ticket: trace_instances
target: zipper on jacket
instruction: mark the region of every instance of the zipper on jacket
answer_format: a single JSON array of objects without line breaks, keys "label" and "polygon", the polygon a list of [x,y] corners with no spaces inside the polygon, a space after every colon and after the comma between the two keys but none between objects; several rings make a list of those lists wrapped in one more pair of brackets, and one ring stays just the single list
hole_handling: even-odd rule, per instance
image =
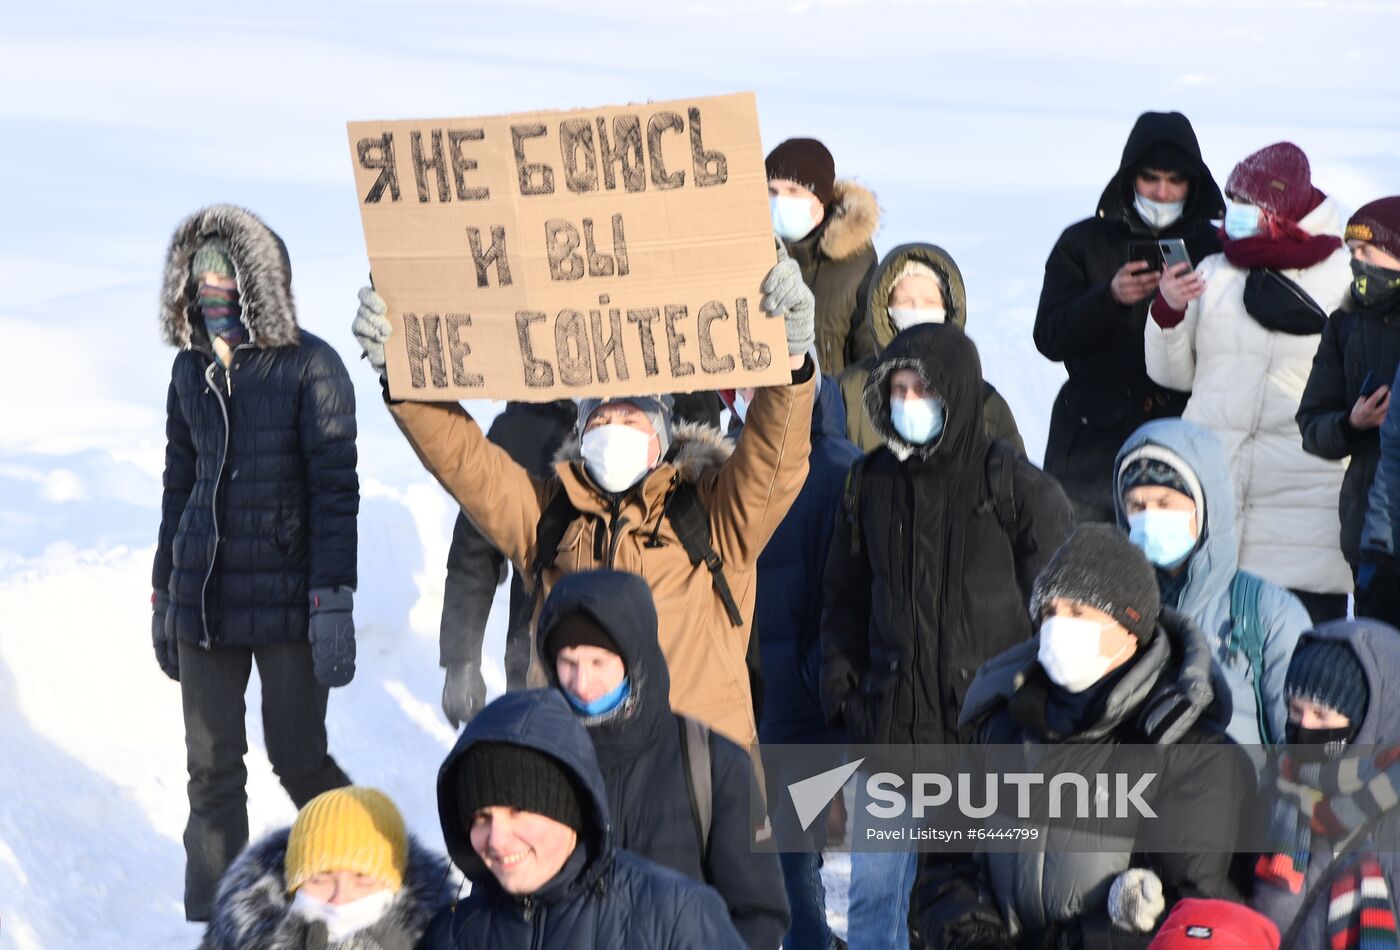
[{"label": "zipper on jacket", "polygon": [[629,523],[627,518],[620,518],[620,505],[617,497],[610,498],[608,528],[608,544],[605,565],[609,570],[614,567],[616,553],[621,539],[621,529]]},{"label": "zipper on jacket", "polygon": [[[909,584],[911,612],[913,623],[913,656],[910,681],[911,718],[909,742],[917,742],[920,699],[918,694],[921,676],[921,633],[919,621],[917,532],[911,530],[908,535],[909,545],[910,580]],[[918,516],[918,485],[912,477],[908,479],[910,489],[910,526],[916,525]],[[891,726],[894,721],[892,715]]]},{"label": "zipper on jacket", "polygon": [[[210,391],[218,401],[224,423],[223,446],[219,461],[215,484],[210,504],[214,543],[205,578],[201,590],[201,620],[204,634],[199,646],[206,650],[213,646],[207,616],[207,597],[208,587],[213,575],[222,542],[219,529],[218,498],[223,479],[230,439],[230,419],[227,404],[223,395],[212,379],[218,361],[209,363],[204,375]],[[231,394],[231,381],[228,387]],[[225,372],[226,379],[229,373]]]},{"label": "zipper on jacket", "polygon": [[543,944],[544,920],[548,909],[543,905],[537,905],[537,911],[534,915],[531,945],[532,950],[540,950]]}]

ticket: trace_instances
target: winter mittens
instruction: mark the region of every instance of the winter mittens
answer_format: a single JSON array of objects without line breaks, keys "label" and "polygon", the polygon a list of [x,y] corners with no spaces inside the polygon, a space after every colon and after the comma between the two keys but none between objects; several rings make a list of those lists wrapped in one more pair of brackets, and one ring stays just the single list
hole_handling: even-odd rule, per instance
[{"label": "winter mittens", "polygon": [[387,305],[372,287],[363,287],[359,292],[359,305],[356,316],[352,324],[352,331],[362,348],[364,356],[378,375],[386,379],[386,366],[385,343],[393,330],[386,316]]},{"label": "winter mittens", "polygon": [[458,729],[470,721],[477,712],[485,705],[486,689],[479,662],[468,662],[451,663],[447,667],[442,699],[442,707],[447,719],[454,729]]},{"label": "winter mittens", "polygon": [[1131,868],[1117,876],[1111,886],[1108,899],[1108,910],[1114,926],[1118,929],[1132,933],[1147,933],[1152,930],[1165,908],[1165,901],[1161,879],[1151,869]]},{"label": "winter mittens", "polygon": [[169,597],[166,593],[154,592],[152,599],[153,610],[152,623],[152,636],[155,655],[162,671],[172,680],[179,681],[178,647],[173,630],[173,617],[170,613]]},{"label": "winter mittens", "polygon": [[803,280],[799,265],[789,257],[785,248],[779,242],[779,260],[764,278],[760,288],[763,295],[760,306],[770,317],[784,317],[789,356],[805,354],[814,344],[815,299]]},{"label": "winter mittens", "polygon": [[354,677],[355,646],[353,616],[353,591],[343,586],[330,589],[317,589],[310,591],[309,639],[312,650],[314,674],[318,682],[329,688],[347,685]]}]

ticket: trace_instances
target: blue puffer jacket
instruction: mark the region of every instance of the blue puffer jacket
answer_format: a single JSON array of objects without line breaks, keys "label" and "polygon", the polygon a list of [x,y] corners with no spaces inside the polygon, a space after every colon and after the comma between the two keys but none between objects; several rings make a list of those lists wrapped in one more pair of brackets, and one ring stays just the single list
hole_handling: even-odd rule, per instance
[{"label": "blue puffer jacket", "polygon": [[[1241,745],[1259,744],[1258,713],[1253,676],[1247,656],[1242,651],[1230,656],[1231,612],[1231,587],[1238,571],[1238,543],[1235,531],[1235,502],[1229,467],[1220,444],[1212,432],[1176,418],[1146,422],[1124,444],[1115,463],[1115,485],[1120,484],[1126,458],[1148,445],[1158,448],[1157,457],[1196,476],[1206,501],[1204,531],[1186,567],[1186,579],[1177,602],[1163,604],[1186,614],[1201,628],[1230,688],[1234,708],[1227,734]],[[1300,635],[1312,625],[1308,614],[1296,597],[1286,590],[1262,580],[1258,617],[1264,632],[1262,693],[1265,699],[1272,742],[1282,741],[1286,712],[1284,682],[1290,658]],[[1119,525],[1128,528],[1120,488],[1115,494]]]},{"label": "blue puffer jacket", "polygon": [[[358,490],[354,391],[341,359],[327,343],[297,327],[290,289],[290,266],[283,243],[262,221],[243,209],[217,205],[191,216],[177,229],[168,254],[161,324],[166,341],[177,348],[167,402],[167,442],[161,524],[153,572],[153,590],[169,594],[176,635],[185,642],[249,646],[305,640],[310,589],[356,586]],[[248,341],[237,347],[227,371],[214,355],[202,320],[193,308],[195,288],[189,276],[190,261],[204,238],[221,236],[235,265]]]},{"label": "blue puffer jacket", "polygon": [[862,452],[846,438],[846,412],[840,389],[830,377],[822,376],[814,405],[808,475],[800,494],[759,557],[754,627],[759,637],[765,692],[759,735],[761,743],[818,743],[843,741],[842,733],[826,725],[820,702],[820,625],[825,565],[847,474]]},{"label": "blue puffer jacket", "polygon": [[[561,695],[552,689],[511,692],[491,703],[466,727],[440,770],[438,781],[439,813],[447,849],[454,863],[473,884],[470,897],[438,914],[419,946],[425,950],[563,950],[745,950],[720,897],[714,889],[614,847],[605,788],[588,735]],[[506,742],[549,754],[572,772],[588,799],[587,827],[574,854],[558,875],[532,896],[513,896],[503,891],[472,847],[466,818],[459,814],[457,784],[459,760],[478,742]]]}]

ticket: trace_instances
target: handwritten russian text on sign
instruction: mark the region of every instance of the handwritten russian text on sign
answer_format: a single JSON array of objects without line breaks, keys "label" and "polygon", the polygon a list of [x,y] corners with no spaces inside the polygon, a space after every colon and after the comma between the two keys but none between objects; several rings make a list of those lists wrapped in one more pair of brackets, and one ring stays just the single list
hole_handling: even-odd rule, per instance
[{"label": "handwritten russian text on sign", "polygon": [[394,398],[425,400],[492,398],[544,401],[567,397],[645,394],[786,383],[789,379],[783,324],[759,310],[759,284],[775,258],[754,96],[742,94],[662,103],[481,118],[348,123],[349,141],[374,284],[389,306],[394,329],[388,349],[389,390]]}]

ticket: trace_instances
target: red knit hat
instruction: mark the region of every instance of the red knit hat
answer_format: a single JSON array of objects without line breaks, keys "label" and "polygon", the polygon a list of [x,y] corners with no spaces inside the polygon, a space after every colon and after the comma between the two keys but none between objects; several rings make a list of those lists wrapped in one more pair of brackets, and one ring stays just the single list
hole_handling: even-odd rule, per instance
[{"label": "red knit hat", "polygon": [[1359,208],[1348,222],[1345,234],[1346,240],[1359,240],[1371,244],[1393,256],[1400,257],[1400,195],[1375,200]]},{"label": "red knit hat", "polygon": [[834,160],[828,149],[819,140],[808,138],[796,138],[786,140],[771,151],[765,160],[767,179],[786,179],[804,186],[816,196],[824,206],[830,204],[834,196],[835,171]]},{"label": "red knit hat", "polygon": [[1311,184],[1309,162],[1304,152],[1293,143],[1279,142],[1264,148],[1248,156],[1235,166],[1226,183],[1226,195],[1245,201],[1286,220],[1296,223],[1321,203],[1325,196]]},{"label": "red knit hat", "polygon": [[1207,950],[1212,947],[1227,950],[1278,950],[1280,943],[1278,927],[1267,917],[1243,905],[1224,900],[1188,898],[1177,903],[1149,946],[1147,950]]}]

